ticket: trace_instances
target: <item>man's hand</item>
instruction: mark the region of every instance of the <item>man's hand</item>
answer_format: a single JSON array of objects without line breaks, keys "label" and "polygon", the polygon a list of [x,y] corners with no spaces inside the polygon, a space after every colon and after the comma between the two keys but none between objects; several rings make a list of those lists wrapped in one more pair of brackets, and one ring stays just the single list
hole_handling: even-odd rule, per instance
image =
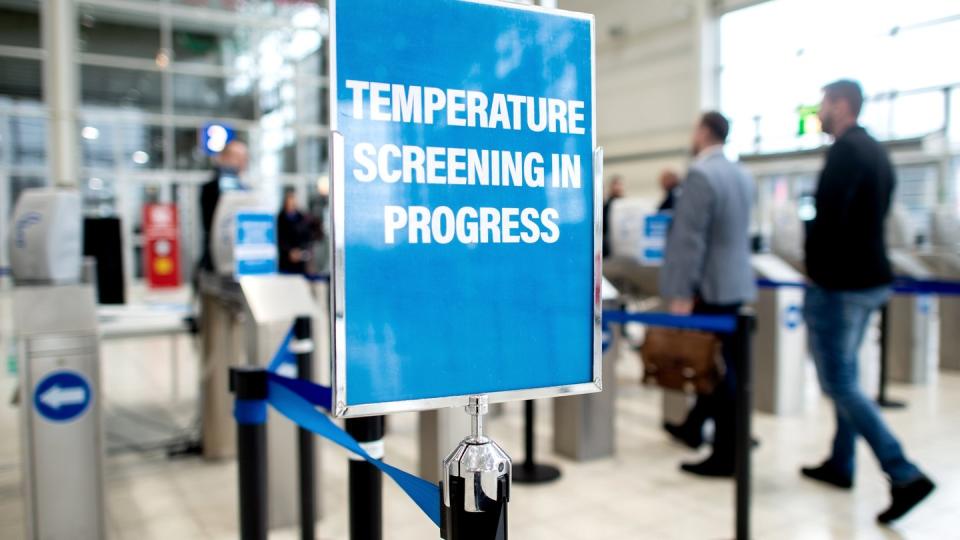
[{"label": "man's hand", "polygon": [[669,303],[668,309],[671,314],[684,316],[689,315],[693,312],[694,302],[692,299],[672,299]]}]

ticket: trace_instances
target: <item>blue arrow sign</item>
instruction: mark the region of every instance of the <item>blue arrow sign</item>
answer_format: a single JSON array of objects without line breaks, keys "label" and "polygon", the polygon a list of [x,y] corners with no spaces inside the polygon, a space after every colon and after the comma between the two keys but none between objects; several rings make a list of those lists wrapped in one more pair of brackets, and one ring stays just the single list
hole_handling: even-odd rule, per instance
[{"label": "blue arrow sign", "polygon": [[86,379],[80,374],[70,371],[58,371],[49,374],[41,379],[34,392],[34,405],[38,413],[47,420],[55,422],[67,422],[72,421],[84,414],[89,407],[92,397],[90,386]]}]

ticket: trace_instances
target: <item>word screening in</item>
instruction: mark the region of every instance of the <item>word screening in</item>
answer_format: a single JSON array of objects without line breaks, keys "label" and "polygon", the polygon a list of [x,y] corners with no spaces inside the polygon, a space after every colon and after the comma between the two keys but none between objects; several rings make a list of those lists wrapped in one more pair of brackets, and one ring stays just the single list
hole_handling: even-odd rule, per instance
[{"label": "word screening in", "polygon": [[[361,121],[451,126],[471,128],[586,135],[584,101],[498,93],[487,95],[484,91],[348,80],[346,86],[350,93],[352,119]],[[469,186],[485,188],[531,188],[582,189],[582,160],[579,154],[554,153],[546,157],[539,151],[411,145],[407,144],[358,142],[353,147],[356,166],[352,172],[353,178],[362,183],[377,181],[388,183]],[[421,206],[405,207],[389,205],[384,207],[384,241],[390,245],[398,241],[398,231],[406,231],[405,241],[412,243],[480,243],[555,242],[559,237],[556,208],[480,208],[465,206],[455,210],[442,205],[433,209]]]},{"label": "word screening in", "polygon": [[486,392],[494,401],[537,388],[538,395],[595,391],[598,385],[593,359],[599,183],[595,170],[593,20],[591,16],[496,2],[456,0],[339,0],[333,7],[331,95],[334,231],[334,267],[336,322],[334,395],[343,416],[454,405],[457,397]]}]

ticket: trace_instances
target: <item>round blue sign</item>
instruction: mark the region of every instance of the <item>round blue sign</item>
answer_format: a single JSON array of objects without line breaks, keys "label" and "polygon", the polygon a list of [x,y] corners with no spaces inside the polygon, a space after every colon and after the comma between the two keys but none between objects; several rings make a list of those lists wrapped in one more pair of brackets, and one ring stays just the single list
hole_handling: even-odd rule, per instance
[{"label": "round blue sign", "polygon": [[39,414],[47,420],[57,422],[68,422],[76,419],[86,412],[89,407],[92,397],[90,385],[82,375],[71,371],[58,371],[49,374],[41,379],[34,392],[34,405]]}]

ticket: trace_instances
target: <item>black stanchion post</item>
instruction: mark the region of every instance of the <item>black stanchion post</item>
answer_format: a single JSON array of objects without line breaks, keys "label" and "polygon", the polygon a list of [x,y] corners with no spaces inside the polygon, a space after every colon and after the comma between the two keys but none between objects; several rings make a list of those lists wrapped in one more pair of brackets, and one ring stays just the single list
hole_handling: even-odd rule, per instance
[{"label": "black stanchion post", "polygon": [[[298,444],[301,538],[305,540],[315,540],[316,505],[314,437],[311,432],[301,427],[298,431]],[[294,329],[294,336],[297,340],[295,353],[297,358],[298,378],[302,380],[312,381],[313,361],[312,323],[310,317],[298,317],[295,322]]]},{"label": "black stanchion post", "polygon": [[525,457],[523,463],[513,471],[513,481],[523,484],[534,484],[550,482],[560,478],[561,472],[556,466],[535,463],[535,404],[533,400],[529,400],[524,403],[525,411],[525,428],[524,432],[525,442]]},{"label": "black stanchion post", "polygon": [[889,350],[888,346],[889,328],[889,302],[881,308],[879,351],[880,349],[880,370],[877,403],[880,407],[896,409],[905,407],[905,403],[887,398],[887,386],[889,374]]},{"label": "black stanchion post", "polygon": [[[237,446],[238,466],[240,539],[245,540],[266,540],[268,525],[267,474],[267,429],[265,417],[260,421],[237,422]],[[231,371],[231,386],[237,400],[250,401],[262,401],[268,398],[268,374],[263,368],[233,367]]]},{"label": "black stanchion post", "polygon": [[753,313],[744,313],[738,314],[736,330],[733,341],[735,348],[734,357],[738,363],[737,372],[735,465],[736,483],[736,540],[749,540],[750,536],[751,485],[752,479],[751,465],[753,388],[752,335],[755,321]]},{"label": "black stanchion post", "polygon": [[[377,468],[363,460],[351,458],[349,465],[349,523],[351,540],[382,540],[382,474]],[[365,447],[368,453],[377,458],[383,458],[382,441],[384,430],[383,416],[355,418],[345,420],[346,431]]]},{"label": "black stanchion post", "polygon": [[471,435],[462,441],[454,451],[443,461],[441,487],[441,538],[448,540],[508,540],[508,526],[507,521],[511,474],[511,460],[499,445],[483,434],[483,417],[488,413],[488,400],[486,396],[471,396],[466,410],[471,416]]}]

